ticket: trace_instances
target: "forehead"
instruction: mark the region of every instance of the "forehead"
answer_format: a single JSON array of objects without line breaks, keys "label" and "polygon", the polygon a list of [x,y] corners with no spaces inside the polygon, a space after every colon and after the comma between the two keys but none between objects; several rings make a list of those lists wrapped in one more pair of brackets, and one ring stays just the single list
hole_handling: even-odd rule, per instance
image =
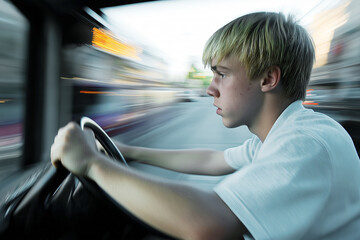
[{"label": "forehead", "polygon": [[217,58],[212,59],[211,64],[211,68],[217,70],[229,70],[244,69],[244,65],[237,59],[233,56],[228,56],[230,57],[226,57],[219,61]]}]

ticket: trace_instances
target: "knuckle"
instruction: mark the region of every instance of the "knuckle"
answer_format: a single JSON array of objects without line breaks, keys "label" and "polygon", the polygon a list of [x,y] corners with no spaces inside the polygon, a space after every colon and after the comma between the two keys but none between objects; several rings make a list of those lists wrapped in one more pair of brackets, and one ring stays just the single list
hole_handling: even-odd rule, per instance
[{"label": "knuckle", "polygon": [[63,138],[64,142],[65,145],[70,139],[71,141],[72,135],[72,130],[68,130],[70,131],[66,131]]},{"label": "knuckle", "polygon": [[75,122],[71,122],[69,123],[68,124],[68,129],[72,130],[76,129],[77,125]]},{"label": "knuckle", "polygon": [[76,123],[72,122],[70,122],[66,127],[65,136],[68,137],[70,135],[75,133],[78,129],[78,127]]}]

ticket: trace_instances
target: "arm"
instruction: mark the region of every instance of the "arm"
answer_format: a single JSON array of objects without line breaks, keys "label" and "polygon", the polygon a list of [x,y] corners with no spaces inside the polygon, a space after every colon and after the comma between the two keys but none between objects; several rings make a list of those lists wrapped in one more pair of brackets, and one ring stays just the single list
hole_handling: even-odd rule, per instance
[{"label": "arm", "polygon": [[111,161],[103,155],[97,152],[95,147],[90,144],[83,133],[76,124],[69,124],[65,128],[60,130],[51,149],[51,158],[54,165],[56,165],[60,162],[74,174],[87,176],[94,180],[97,184],[107,192],[118,202],[136,216],[145,222],[156,228],[173,236],[183,239],[237,239],[247,231],[245,227],[216,194],[212,191],[204,191],[191,186],[154,177],[123,166]]},{"label": "arm", "polygon": [[238,239],[247,230],[224,203],[213,191],[206,191],[173,181],[168,181],[127,168],[110,161],[103,161],[94,161],[89,170],[88,176],[95,181],[119,203],[140,219],[155,228],[168,234],[181,239]]},{"label": "arm", "polygon": [[122,152],[125,158],[133,159],[139,162],[157,166],[184,173],[208,175],[222,175],[231,173],[235,170],[227,164],[225,160],[223,151],[217,151],[205,149],[190,149],[176,150],[154,149],[131,146],[116,142],[116,144],[121,152]]}]

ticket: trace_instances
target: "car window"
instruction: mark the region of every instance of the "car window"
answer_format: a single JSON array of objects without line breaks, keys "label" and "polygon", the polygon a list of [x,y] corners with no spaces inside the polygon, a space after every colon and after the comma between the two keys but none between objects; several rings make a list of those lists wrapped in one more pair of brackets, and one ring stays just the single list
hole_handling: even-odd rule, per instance
[{"label": "car window", "polygon": [[125,40],[119,36],[115,36],[110,30],[94,27],[92,31],[92,38],[91,43],[77,44],[71,44],[64,47],[62,51],[62,61],[61,84],[63,88],[63,100],[68,102],[62,105],[73,108],[63,112],[70,112],[70,119],[77,120],[83,116],[87,116],[95,120],[111,135],[113,131],[121,130],[124,126],[132,125],[155,109],[166,106],[178,100],[177,95],[183,90],[179,87],[174,87],[172,82],[168,81],[166,71],[167,63],[155,53],[143,48],[139,44]]},{"label": "car window", "polygon": [[0,179],[4,177],[20,167],[20,160],[22,155],[23,135],[23,127],[25,100],[25,80],[26,62],[27,48],[28,22],[16,8],[10,3],[6,1],[0,1],[0,91]]}]

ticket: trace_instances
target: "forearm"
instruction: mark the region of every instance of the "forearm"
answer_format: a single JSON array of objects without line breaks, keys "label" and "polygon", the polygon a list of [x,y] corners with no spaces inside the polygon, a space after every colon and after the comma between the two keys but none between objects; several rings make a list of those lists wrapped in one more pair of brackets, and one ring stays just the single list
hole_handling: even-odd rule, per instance
[{"label": "forearm", "polygon": [[[89,177],[95,181],[119,203],[140,219],[154,227],[173,236],[183,239],[222,239],[227,233],[236,234],[240,234],[237,230],[241,224],[228,208],[214,192],[208,192],[185,185],[174,182],[163,181],[151,175],[141,174],[135,170],[121,166],[115,163],[108,161],[99,161],[90,168]],[[246,230],[240,226],[241,231]]]},{"label": "forearm", "polygon": [[135,159],[136,161],[161,167],[180,172],[193,174],[216,175],[221,175],[229,173],[234,170],[226,164],[222,151],[217,151],[205,149],[192,149],[176,150],[154,149],[123,145],[118,146],[126,158]]}]

